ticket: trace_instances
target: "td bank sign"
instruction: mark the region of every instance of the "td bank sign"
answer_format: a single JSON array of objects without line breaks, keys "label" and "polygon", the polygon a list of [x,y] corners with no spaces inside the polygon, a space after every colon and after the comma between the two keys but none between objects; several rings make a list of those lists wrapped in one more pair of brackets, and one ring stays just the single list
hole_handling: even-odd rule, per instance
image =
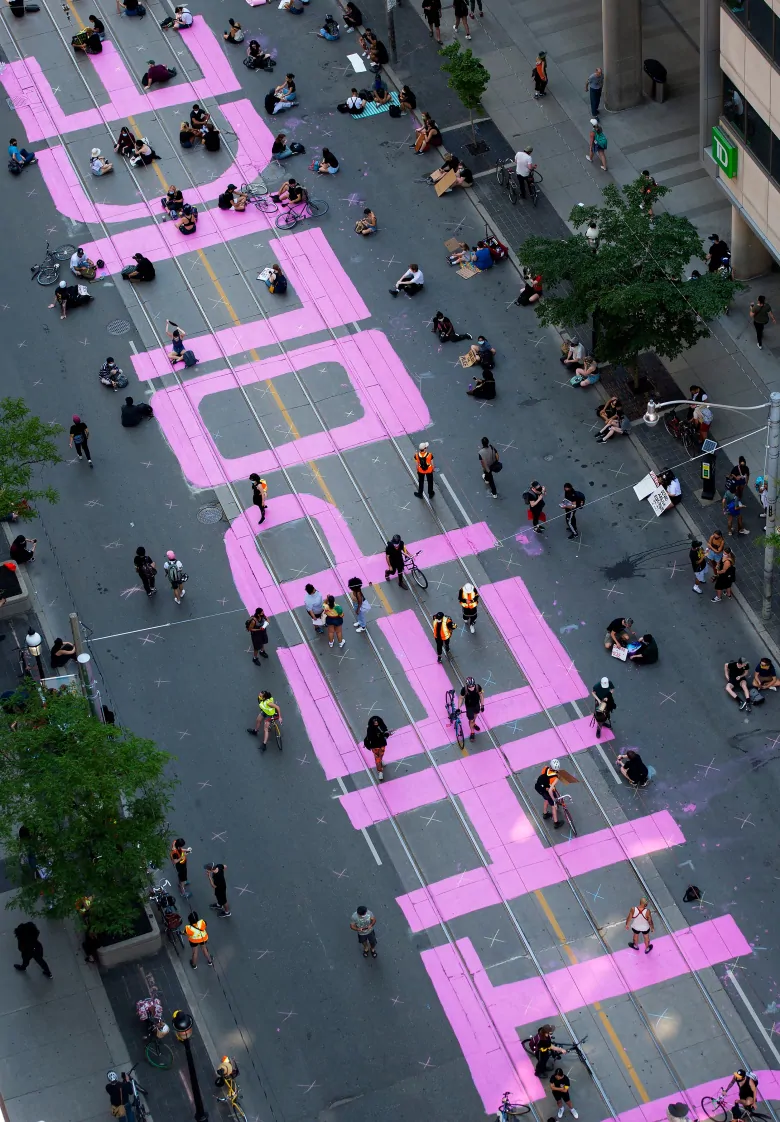
[{"label": "td bank sign", "polygon": [[737,175],[738,161],[738,149],[716,125],[712,130],[712,147],[711,151],[713,159],[728,178],[733,178]]}]

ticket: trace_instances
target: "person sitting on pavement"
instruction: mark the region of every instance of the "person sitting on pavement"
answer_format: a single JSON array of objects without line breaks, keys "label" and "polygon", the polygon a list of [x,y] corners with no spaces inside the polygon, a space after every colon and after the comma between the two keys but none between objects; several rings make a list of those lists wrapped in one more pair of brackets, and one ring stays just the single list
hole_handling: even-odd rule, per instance
[{"label": "person sitting on pavement", "polygon": [[475,398],[491,400],[495,398],[496,394],[496,387],[494,375],[492,369],[486,368],[483,377],[475,380],[466,390],[467,394]]},{"label": "person sitting on pavement", "polygon": [[287,73],[284,82],[276,87],[274,91],[274,103],[273,115],[291,108],[297,104],[297,97],[295,79],[293,73]]},{"label": "person sitting on pavement", "polygon": [[135,265],[128,272],[122,271],[123,279],[135,282],[146,282],[154,280],[156,275],[154,266],[150,259],[149,259],[139,252],[133,255]]},{"label": "person sitting on pavement", "polygon": [[327,148],[323,148],[322,155],[318,163],[317,170],[317,174],[328,174],[335,175],[339,170],[339,162],[336,156]]},{"label": "person sitting on pavement", "polygon": [[189,10],[185,5],[175,7],[173,16],[166,17],[160,24],[161,30],[179,30],[186,29],[192,26],[193,22],[193,17]]},{"label": "person sitting on pavement", "polygon": [[90,156],[90,170],[92,175],[98,177],[111,173],[114,169],[113,165],[106,158],[102,157],[100,148],[92,148]]},{"label": "person sitting on pavement", "polygon": [[579,388],[588,388],[597,383],[600,379],[600,375],[595,357],[587,354],[582,365],[576,367],[575,372],[571,380],[571,384]]},{"label": "person sitting on pavement", "polygon": [[473,187],[473,172],[461,161],[456,169],[455,180],[452,188],[447,190],[451,190],[456,187],[464,188],[464,189]]},{"label": "person sitting on pavement", "polygon": [[125,398],[125,403],[121,408],[121,421],[122,427],[135,427],[140,424],[142,420],[151,418],[154,416],[152,407],[145,403],[134,403],[133,397],[129,396]]},{"label": "person sitting on pavement", "polygon": [[70,266],[71,272],[76,276],[91,281],[95,278],[97,269],[95,263],[85,255],[83,248],[78,248],[73,254],[70,259]]},{"label": "person sitting on pavement", "polygon": [[771,660],[767,657],[763,657],[755,667],[752,684],[755,689],[762,690],[769,690],[775,693],[780,685],[780,680],[777,676],[775,668]]},{"label": "person sitting on pavement", "polygon": [[337,106],[340,112],[349,113],[353,115],[357,115],[363,112],[367,103],[364,99],[360,97],[356,88],[352,88],[349,96],[344,103]]},{"label": "person sitting on pavement", "polygon": [[304,202],[306,197],[306,192],[302,185],[298,183],[296,179],[290,177],[290,179],[282,183],[277,193],[271,195],[272,201],[285,205],[290,206]]},{"label": "person sitting on pavement", "polygon": [[480,240],[477,244],[474,259],[474,266],[481,271],[492,268],[494,263],[491,251],[484,240]]},{"label": "person sitting on pavement", "polygon": [[628,782],[635,786],[642,786],[647,783],[649,776],[649,771],[638,752],[632,748],[618,755],[617,760],[621,773]]},{"label": "person sitting on pavement", "polygon": [[[743,658],[739,658],[731,662],[724,664],[724,674],[726,681],[725,692],[739,704],[739,709],[744,710],[750,706],[750,695],[748,683],[749,663]],[[738,693],[742,693],[741,699]]]},{"label": "person sitting on pavement", "polygon": [[355,231],[362,236],[370,236],[377,233],[378,228],[376,214],[369,208],[364,208],[363,217],[356,222],[355,227]]},{"label": "person sitting on pavement", "polygon": [[249,44],[244,64],[249,70],[261,69],[270,70],[277,64],[269,52],[264,51],[259,41],[255,39],[251,39]]},{"label": "person sitting on pavement", "polygon": [[130,162],[134,167],[143,166],[147,166],[155,160],[160,158],[145,138],[137,138],[135,141],[135,148],[134,155],[130,158]]},{"label": "person sitting on pavement", "polygon": [[183,192],[172,184],[168,187],[166,195],[161,201],[161,204],[166,213],[163,218],[177,219],[181,217],[181,212],[184,205]]},{"label": "person sitting on pavement", "polygon": [[525,269],[524,272],[524,287],[522,291],[515,302],[519,306],[526,306],[537,302],[543,297],[543,283],[541,274],[534,277],[530,270]]},{"label": "person sitting on pavement", "polygon": [[648,665],[655,664],[658,660],[659,654],[657,644],[654,638],[650,633],[646,633],[638,638],[639,645],[637,649],[629,653],[628,657],[631,661],[639,664]]},{"label": "person sitting on pavement", "polygon": [[9,548],[9,557],[17,564],[22,564],[34,560],[35,550],[37,543],[37,539],[27,539],[24,534],[19,534],[12,542]]},{"label": "person sitting on pavement", "polygon": [[245,193],[237,192],[236,184],[230,183],[222,193],[218,196],[218,207],[222,210],[229,210],[244,211],[247,205],[248,197]]},{"label": "person sitting on pavement", "polygon": [[392,104],[392,96],[389,90],[382,82],[379,74],[377,74],[372,88],[373,98],[373,103],[377,105],[387,105]]},{"label": "person sitting on pavement", "polygon": [[340,37],[340,31],[338,23],[331,14],[326,14],[322,26],[318,32],[319,36],[329,41],[337,41]]},{"label": "person sitting on pavement", "polygon": [[196,232],[198,213],[197,208],[186,203],[182,209],[182,217],[176,224],[177,227],[183,234],[188,235]]},{"label": "person sitting on pavement", "polygon": [[432,321],[432,331],[438,334],[440,342],[458,342],[464,340],[470,340],[473,338],[469,333],[457,334],[451,320],[441,312],[437,311]]},{"label": "person sitting on pavement", "polygon": [[435,185],[438,181],[450,172],[456,172],[460,162],[459,158],[455,155],[448,152],[444,154],[444,159],[442,165],[431,173],[428,178],[431,183]]},{"label": "person sitting on pavement", "polygon": [[597,408],[596,415],[602,419],[605,423],[622,410],[620,399],[616,396],[612,396],[605,402]]},{"label": "person sitting on pavement", "polygon": [[424,112],[421,126],[417,129],[417,136],[414,145],[411,146],[417,154],[421,154],[427,151],[432,147],[438,147],[443,143],[442,135],[434,119],[426,112]]},{"label": "person sitting on pavement", "polygon": [[457,267],[473,264],[476,258],[476,249],[472,250],[470,246],[465,242],[461,244],[461,249],[450,254],[448,260],[451,267]]},{"label": "person sitting on pavement", "polygon": [[202,143],[205,150],[212,153],[220,151],[221,147],[221,136],[220,131],[216,126],[213,121],[209,120],[202,133]]},{"label": "person sitting on pavement", "polygon": [[223,32],[223,40],[229,43],[238,44],[244,41],[245,36],[241,24],[229,17],[228,21],[229,27],[228,31]]},{"label": "person sitting on pavement", "polygon": [[404,85],[401,90],[399,96],[399,107],[402,113],[412,113],[417,107],[417,100],[415,95],[408,85]]},{"label": "person sitting on pavement", "polygon": [[484,335],[479,335],[477,340],[469,349],[468,354],[472,360],[471,365],[477,364],[483,367],[483,369],[492,369],[495,364],[496,349],[491,346]]},{"label": "person sitting on pavement", "polygon": [[75,646],[72,642],[65,642],[60,637],[56,637],[50,651],[50,660],[52,668],[56,669],[66,665],[71,659],[75,660],[78,653]]},{"label": "person sitting on pavement", "polygon": [[264,281],[270,293],[279,295],[286,293],[288,286],[288,281],[278,263],[273,263],[267,271]]},{"label": "person sitting on pavement", "polygon": [[23,148],[19,148],[16,138],[11,138],[9,142],[8,151],[9,160],[23,168],[38,161],[34,153],[29,152]]},{"label": "person sitting on pavement", "polygon": [[348,33],[354,32],[363,22],[363,16],[359,9],[351,0],[347,4],[343,13],[343,17],[345,28]]},{"label": "person sitting on pavement", "polygon": [[191,109],[189,116],[190,125],[202,134],[205,127],[211,119],[210,113],[198,103],[194,103]]},{"label": "person sitting on pavement", "polygon": [[146,14],[146,7],[140,3],[140,0],[116,0],[116,5],[117,13],[122,15],[123,13],[129,17],[136,17],[143,18]]},{"label": "person sitting on pavement", "polygon": [[177,70],[174,68],[169,68],[162,64],[157,64],[152,60],[148,60],[148,68],[141,81],[144,92],[148,92],[154,84],[162,84],[168,81],[177,75]]},{"label": "person sitting on pavement", "polygon": [[135,137],[127,126],[123,126],[120,130],[117,140],[114,146],[114,151],[123,157],[129,157],[133,155],[135,151]]},{"label": "person sitting on pavement", "polygon": [[631,422],[622,412],[618,412],[608,420],[604,427],[596,435],[596,442],[604,443],[617,436],[631,436]]},{"label": "person sitting on pavement", "polygon": [[682,496],[680,480],[670,468],[660,478],[661,484],[665,489],[671,500],[673,506],[677,506],[681,502]]},{"label": "person sitting on pavement", "polygon": [[275,137],[273,142],[271,152],[272,158],[280,161],[291,157],[296,154],[288,144],[286,133],[282,132]]},{"label": "person sitting on pavement", "polygon": [[[186,332],[176,324],[170,321],[166,321],[166,326],[165,331],[171,342],[172,350],[168,352],[168,356],[172,363],[182,361],[182,356],[186,348],[184,342]],[[173,332],[168,330],[169,327],[173,328]]]},{"label": "person sitting on pavement", "polygon": [[193,148],[196,144],[200,143],[202,138],[199,130],[192,127],[188,121],[182,121],[179,130],[179,143],[182,148],[189,149]]},{"label": "person sitting on pavement", "polygon": [[604,638],[604,646],[606,650],[611,651],[614,646],[621,648],[626,648],[630,640],[633,619],[618,617],[608,624]]},{"label": "person sitting on pavement", "polygon": [[410,297],[421,291],[424,286],[424,275],[417,263],[411,263],[409,267],[397,281],[395,287],[389,290],[391,295],[395,297],[399,296],[399,291],[403,291]]},{"label": "person sitting on pavement", "polygon": [[563,365],[573,369],[582,364],[585,357],[585,350],[583,344],[575,337],[568,340],[568,348],[566,353],[561,355],[560,361]]}]

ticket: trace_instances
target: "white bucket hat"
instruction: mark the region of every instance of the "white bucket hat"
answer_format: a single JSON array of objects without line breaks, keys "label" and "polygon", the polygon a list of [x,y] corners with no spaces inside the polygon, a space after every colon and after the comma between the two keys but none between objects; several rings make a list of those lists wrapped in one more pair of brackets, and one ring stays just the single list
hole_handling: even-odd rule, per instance
[{"label": "white bucket hat", "polygon": [[91,158],[99,157],[101,154],[101,150],[98,148],[93,148],[91,152]]}]

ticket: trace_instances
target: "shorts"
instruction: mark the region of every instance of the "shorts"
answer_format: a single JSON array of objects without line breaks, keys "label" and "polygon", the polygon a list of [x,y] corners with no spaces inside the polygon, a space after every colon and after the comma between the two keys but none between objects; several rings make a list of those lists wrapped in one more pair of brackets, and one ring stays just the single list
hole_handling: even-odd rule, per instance
[{"label": "shorts", "polygon": [[358,940],[361,945],[368,945],[373,948],[375,947],[377,942],[375,934],[373,930],[366,933],[358,933]]},{"label": "shorts", "polygon": [[568,1091],[558,1091],[551,1087],[551,1091],[554,1099],[557,1102],[564,1102],[568,1104],[570,1101],[570,1096]]},{"label": "shorts", "polygon": [[217,904],[224,909],[227,902],[227,898],[226,887],[222,888],[215,888],[215,899]]},{"label": "shorts", "polygon": [[640,930],[632,927],[632,933],[636,935],[643,936],[649,936],[650,932],[650,929]]},{"label": "shorts", "polygon": [[267,632],[264,630],[254,630],[250,632],[253,651],[260,651],[268,643]]},{"label": "shorts", "polygon": [[708,548],[705,555],[708,561],[713,562],[719,562],[722,560],[723,554],[722,552],[717,552]]},{"label": "shorts", "polygon": [[467,708],[465,711],[466,718],[469,722],[477,720],[479,716],[480,711],[479,709],[471,710]]},{"label": "shorts", "polygon": [[431,14],[426,16],[426,20],[430,28],[440,28],[440,18],[439,14]]},{"label": "shorts", "polygon": [[539,790],[538,788],[534,788],[537,792],[549,806],[554,806],[555,802],[549,789],[545,790]]},{"label": "shorts", "polygon": [[707,579],[707,568],[705,567],[700,570],[694,572],[694,579],[698,582],[705,583]]},{"label": "shorts", "polygon": [[176,864],[177,878],[180,884],[188,881],[188,875],[187,862]]}]

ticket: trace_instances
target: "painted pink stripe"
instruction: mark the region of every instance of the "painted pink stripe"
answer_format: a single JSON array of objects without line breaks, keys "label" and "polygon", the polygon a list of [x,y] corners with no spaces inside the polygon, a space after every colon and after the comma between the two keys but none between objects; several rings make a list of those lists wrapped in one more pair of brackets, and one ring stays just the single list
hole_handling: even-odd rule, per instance
[{"label": "painted pink stripe", "polygon": [[[539,977],[493,987],[469,938],[458,940],[457,948],[447,945],[422,952],[422,959],[461,1046],[486,1110],[494,1109],[506,1088],[522,1090],[526,1101],[538,1101],[547,1090],[533,1075],[529,1058],[521,1054],[517,1028],[553,1017],[560,1009],[570,1012],[596,1002],[639,990],[718,964],[733,956],[750,953],[750,947],[731,916],[727,915],[655,940],[652,955],[636,954],[627,948],[599,959],[586,961]],[[509,1057],[499,1058],[493,1027],[494,1024]],[[469,991],[473,982],[488,1011]]]},{"label": "painted pink stripe", "polygon": [[[373,442],[389,435],[397,436],[424,428],[430,418],[422,396],[386,337],[379,332],[367,331],[357,335],[312,345],[293,352],[239,366],[234,372],[223,370],[187,381],[183,386],[170,387],[155,394],[152,400],[156,416],[188,479],[195,486],[216,486],[227,477],[232,480],[244,479],[253,471],[263,474]],[[223,458],[197,412],[204,397],[236,388],[234,384],[249,386],[299,370],[329,362],[341,364],[363,409],[363,418],[318,433],[293,439],[276,447],[230,459]],[[377,374],[384,379],[387,405],[380,413],[366,386]],[[193,347],[199,359],[204,359],[196,343]],[[138,231],[130,231],[128,237],[137,239]]]},{"label": "painted pink stripe", "polygon": [[29,142],[36,142],[49,137],[95,126],[112,119],[110,105],[84,110],[68,115],[63,112],[49,82],[35,58],[29,58],[9,63],[2,71],[0,78],[8,96],[13,100],[14,110],[19,117]]},{"label": "painted pink stripe", "polygon": [[[88,197],[62,145],[38,152],[38,162],[46,185],[59,212],[74,220],[87,223],[124,222],[160,215],[159,190],[151,200],[126,205],[110,204],[94,204]],[[249,182],[268,164],[273,137],[262,119],[247,99],[219,107],[236,133],[238,145],[236,161],[222,176],[207,185],[187,190],[186,200],[199,204],[216,200],[229,183]]]},{"label": "painted pink stripe", "polygon": [[[730,1082],[733,1072],[730,1068],[720,1078],[688,1088],[683,1092],[674,1091],[663,1097],[636,1107],[616,1115],[614,1119],[605,1119],[604,1122],[657,1122],[660,1111],[665,1115],[667,1103],[684,1101],[689,1104],[692,1117],[698,1116],[702,1098],[706,1096],[716,1096],[719,1090]],[[761,1101],[777,1101],[780,1097],[780,1072],[768,1069],[763,1069],[755,1072],[759,1082],[759,1110]]]},{"label": "painted pink stripe", "polygon": [[518,577],[513,577],[480,590],[481,597],[522,668],[530,684],[539,696],[543,706],[547,708],[587,696],[589,692],[564,648],[542,617],[523,581]]},{"label": "painted pink stripe", "polygon": [[288,649],[280,647],[277,653],[287,676],[306,729],[307,735],[327,778],[331,779],[343,774],[343,760],[354,753],[354,740],[313,654],[307,646],[301,645]]},{"label": "painted pink stripe", "polygon": [[[269,320],[259,319],[210,334],[192,337],[188,341],[202,362],[296,338],[324,328],[334,328],[369,316],[369,311],[320,229],[314,228],[269,241],[269,256],[280,263],[303,307],[274,316]],[[170,371],[170,364],[163,347],[133,357],[133,365],[140,380],[149,379]],[[335,297],[327,308],[318,305],[311,290],[311,282],[319,275],[331,278]],[[376,384],[369,371],[366,372],[366,387]],[[407,384],[417,389],[410,377]]]},{"label": "painted pink stripe", "polygon": [[569,876],[577,876],[616,864],[628,856],[636,857],[662,851],[684,842],[684,836],[668,811],[660,812],[558,844],[534,855],[526,844],[505,846],[490,852],[494,885],[485,869],[478,868],[467,873],[447,878],[398,898],[398,902],[412,931],[420,931],[433,926],[442,918],[448,920],[563,882]]}]

